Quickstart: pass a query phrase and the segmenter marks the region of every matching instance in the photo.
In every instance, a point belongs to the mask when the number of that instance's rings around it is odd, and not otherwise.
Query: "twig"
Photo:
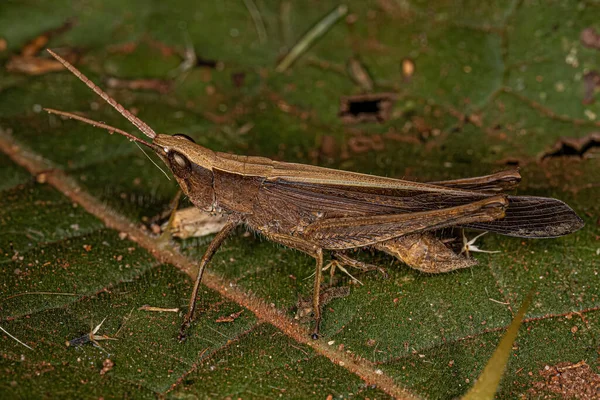
[[[129,320],[135,308],[136,307],[133,307],[128,315],[128,316],[123,318],[123,322],[114,335],[115,339],[119,334],[120,332]]]
[[[342,4],[337,7],[320,21],[304,35],[276,67],[276,72],[283,72],[291,66],[301,54],[305,52],[314,42],[317,39],[330,29],[337,21],[347,13],[348,7]]]
[[[0,325],[0,330],[1,330],[11,338],[13,339],[22,345],[26,347],[31,350],[33,350],[33,348],[32,348],[17,338],[12,335],[8,332],[2,327]]]
[[[82,296],[81,294],[73,293],[50,292],[37,291],[39,292],[25,292],[19,293],[9,296],[6,297],[1,300],[1,302],[14,298],[27,295],[46,295],[67,296]]]
[[[267,35],[264,23],[259,10],[253,1],[254,0],[244,0],[244,3],[248,10],[253,20],[259,39],[260,43],[265,43],[267,40]]]
[[[175,313],[179,312],[179,308],[166,308],[156,307],[148,305],[144,305],[140,307],[139,306],[138,310],[156,312],[171,312]]]
[[[489,298],[490,301],[500,304],[505,305],[509,305],[511,304],[507,302],[503,302],[492,298]]]

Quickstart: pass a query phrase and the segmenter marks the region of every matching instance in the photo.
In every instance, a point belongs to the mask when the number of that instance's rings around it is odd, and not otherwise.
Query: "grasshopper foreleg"
[[[200,262],[199,269],[190,298],[188,311],[181,326],[179,336],[179,340],[182,341],[186,339],[185,331],[190,325],[193,319],[196,306],[198,293],[203,274],[206,267],[216,252],[233,229],[238,225],[237,221],[229,221],[213,239],[209,245]]]

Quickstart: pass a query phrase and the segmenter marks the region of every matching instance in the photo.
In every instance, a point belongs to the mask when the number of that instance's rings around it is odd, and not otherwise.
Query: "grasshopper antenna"
[[[49,113],[59,115],[67,118],[71,118],[80,121],[98,128],[106,129],[111,133],[116,132],[126,137],[132,141],[143,144],[151,149],[156,150],[156,146],[141,139],[133,135],[118,128],[113,127],[100,122],[96,121],[80,116],[76,114],[57,110],[49,108],[44,108],[45,111]]]
[[[98,95],[119,112],[124,117],[130,121],[134,125],[144,134],[152,139],[154,139],[157,135],[154,130],[141,120],[135,116],[101,89],[97,86],[70,63],[49,49],[47,50],[50,54]],[[95,126],[101,126],[97,122]],[[114,132],[119,130],[113,128]],[[81,120],[84,122],[90,122]]]

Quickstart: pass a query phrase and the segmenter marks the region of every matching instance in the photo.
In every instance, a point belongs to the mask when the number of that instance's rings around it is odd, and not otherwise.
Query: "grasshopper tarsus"
[[[378,271],[384,279],[388,279],[389,276],[386,270],[382,267],[354,259],[342,252],[333,252],[332,254],[333,258],[343,265],[358,269],[359,271],[364,272]]]
[[[178,336],[178,340],[179,342],[183,342],[187,339],[187,335],[186,331],[191,325],[192,320],[190,312],[191,310],[193,313],[193,309],[188,309],[188,311],[185,316],[180,328]]]
[[[318,340],[320,336],[318,333],[314,332],[311,334],[311,338],[314,340]]]
[[[185,342],[187,339],[187,335],[184,331],[184,328],[182,327],[178,335],[178,341],[181,343]]]

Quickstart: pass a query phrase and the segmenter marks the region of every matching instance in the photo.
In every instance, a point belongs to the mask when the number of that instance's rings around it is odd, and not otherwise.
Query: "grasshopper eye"
[[[186,157],[177,152],[173,151],[171,153],[170,152],[172,161],[176,163],[180,168],[184,168],[189,167],[189,162]]]
[[[183,134],[180,133],[172,135],[175,137],[180,137],[185,139],[193,143],[195,143],[195,140],[190,137],[189,136],[184,134]]]
[[[191,165],[187,157],[176,151],[173,150],[168,153],[168,158],[170,163],[170,167],[177,176],[184,179],[190,175],[191,171]]]

